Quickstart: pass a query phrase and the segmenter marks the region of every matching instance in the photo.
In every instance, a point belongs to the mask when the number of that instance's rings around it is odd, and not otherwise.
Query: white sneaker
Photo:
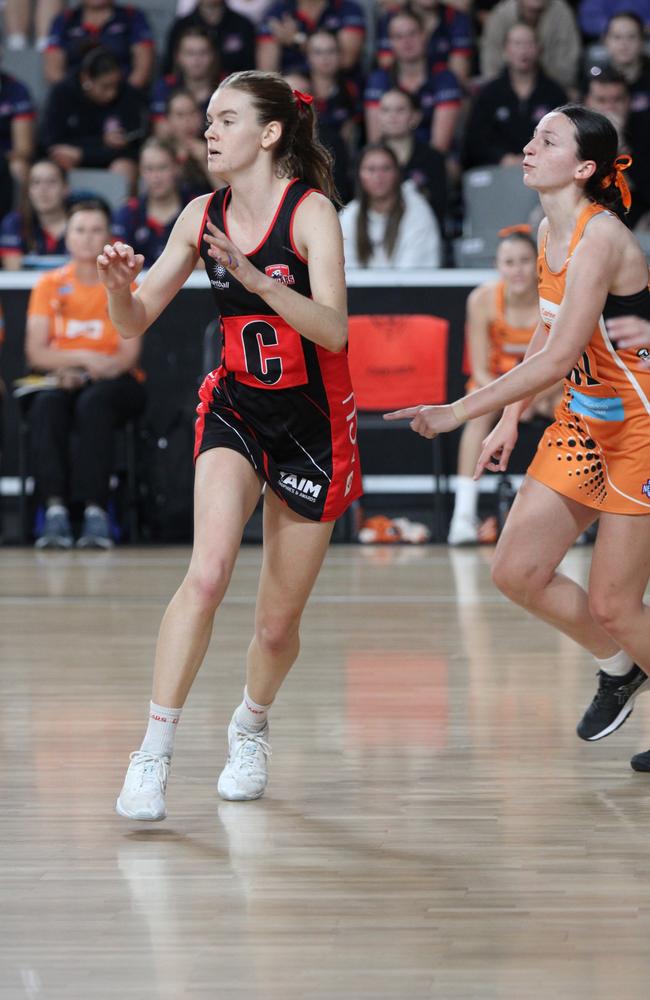
[[[453,517],[451,522],[447,539],[447,543],[452,546],[473,545],[478,543],[478,524],[473,518],[465,517]]]
[[[268,778],[267,767],[267,759],[271,754],[271,748],[268,741],[269,735],[268,723],[257,733],[244,730],[235,722],[235,712],[228,728],[228,756],[226,764],[219,778],[217,789],[221,798],[228,800],[252,800],[261,797],[265,790]]]
[[[118,814],[128,819],[144,821],[160,821],[166,818],[165,792],[171,760],[168,755],[154,755],[145,751],[137,751],[130,754],[130,763],[122,789],[116,803],[116,810]]]

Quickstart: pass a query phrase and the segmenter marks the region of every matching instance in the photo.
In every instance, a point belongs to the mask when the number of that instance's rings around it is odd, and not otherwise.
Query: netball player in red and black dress
[[[165,613],[158,638],[149,724],[141,749],[133,753],[116,811],[131,819],[158,820],[166,815],[164,797],[177,719],[209,644],[215,613],[226,591],[246,524],[264,485],[264,546],[253,637],[248,652],[245,697],[234,713],[228,732],[228,758],[218,783],[219,795],[230,800],[261,797],[267,784],[268,732],[267,712],[299,651],[299,621],[327,550],[334,521],[361,492],[354,403],[345,351],[347,328],[342,239],[334,205],[330,158],[314,137],[314,117],[309,98],[292,91],[280,76],[252,71],[232,75],[223,82],[210,100],[206,133],[209,166],[229,187],[190,202],[179,218],[165,250],[133,295],[129,287],[143,260],[124,244],[106,246],[97,264],[109,293],[111,317],[123,337],[141,336],[180,288],[202,255],[221,315],[224,344],[222,366],[207,377],[200,391],[196,437],[195,540],[188,573]]]

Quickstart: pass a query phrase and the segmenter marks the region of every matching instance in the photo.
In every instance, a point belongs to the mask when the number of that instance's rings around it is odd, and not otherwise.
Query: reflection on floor
[[[272,778],[266,798],[252,803],[225,803],[215,796],[228,718],[241,693],[243,656],[250,636],[260,552],[245,548],[181,725],[170,783],[168,820],[158,826],[125,822],[111,811],[127,760],[142,733],[156,630],[166,602],[184,573],[186,550],[123,550],[102,554],[0,551],[0,761],[2,897],[0,920],[0,1000],[208,1000],[407,1000],[547,1000],[647,1000],[650,977],[650,884],[647,880],[649,779],[628,769],[629,754],[650,746],[650,700],[641,699],[629,723],[610,739],[588,746],[574,737],[575,724],[594,689],[594,665],[577,647],[506,602],[489,583],[490,550],[334,547],[305,616],[301,658],[272,711]],[[575,550],[567,561],[567,573],[584,580],[590,550]]]

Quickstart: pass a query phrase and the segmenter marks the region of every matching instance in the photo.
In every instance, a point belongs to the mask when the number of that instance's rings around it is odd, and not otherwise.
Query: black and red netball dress
[[[227,447],[242,454],[271,488],[292,510],[313,521],[329,521],[338,518],[361,493],[361,476],[357,442],[356,408],[345,351],[334,353],[301,336],[260,297],[246,290],[229,271],[209,256],[203,236],[208,219],[228,236],[225,213],[231,193],[229,187],[215,192],[207,206],[198,243],[221,318],[223,349],[221,366],[206,377],[201,387],[196,428],[195,457],[210,448]],[[315,190],[296,178],[286,188],[268,232],[248,258],[256,268],[302,295],[312,297],[306,260],[297,250],[292,235],[294,214],[300,202]]]

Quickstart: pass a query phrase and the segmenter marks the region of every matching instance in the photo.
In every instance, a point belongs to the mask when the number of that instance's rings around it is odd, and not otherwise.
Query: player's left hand
[[[209,233],[205,233],[203,238],[209,246],[208,255],[224,267],[249,291],[255,294],[260,294],[265,276],[251,264],[249,260],[221,230],[208,219],[207,226]]]
[[[410,428],[427,439],[432,439],[441,434],[455,429],[461,424],[453,412],[450,405],[435,406],[422,404],[418,406],[411,407],[384,414],[384,419],[389,420],[411,419]]]

